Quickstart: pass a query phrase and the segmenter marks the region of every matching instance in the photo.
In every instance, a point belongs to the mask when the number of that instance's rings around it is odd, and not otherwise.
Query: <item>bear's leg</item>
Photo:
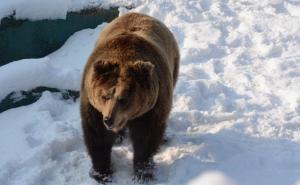
[[[162,140],[165,128],[165,124],[159,124],[159,122],[154,122],[154,119],[150,119],[146,116],[136,120],[130,124],[129,129],[130,127],[130,136],[133,144],[134,154],[134,166],[135,180],[139,182],[147,182],[154,179],[154,166],[153,157],[159,148],[159,146],[162,142]]]
[[[115,134],[105,129],[104,125],[102,123],[102,115],[90,105],[89,106],[86,113],[82,117],[82,125],[85,143],[92,163],[92,168],[90,172],[90,176],[96,180],[101,183],[110,182],[111,180],[112,171],[110,166],[111,164],[111,152],[115,137]]]

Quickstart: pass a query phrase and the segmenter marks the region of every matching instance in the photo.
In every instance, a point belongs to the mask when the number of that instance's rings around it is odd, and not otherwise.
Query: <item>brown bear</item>
[[[177,44],[174,37],[167,27],[159,21],[149,16],[136,13],[129,13],[115,19],[103,29],[93,51],[90,56],[85,67],[83,75],[80,96],[81,103],[80,107],[81,113],[83,134],[88,153],[91,159],[92,165],[92,169],[90,175],[99,182],[106,182],[110,180],[112,174],[111,163],[111,154],[112,148],[118,133],[127,127],[133,145],[134,155],[133,163],[135,176],[133,177],[139,182],[143,182],[148,181],[154,178],[153,171],[153,156],[157,151],[164,135],[166,124],[172,105],[172,96],[174,87],[177,80],[179,67],[179,53]]]

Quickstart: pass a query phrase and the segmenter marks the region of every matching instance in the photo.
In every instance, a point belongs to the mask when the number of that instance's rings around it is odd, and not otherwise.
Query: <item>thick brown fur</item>
[[[111,167],[111,151],[117,133],[126,127],[129,129],[134,151],[134,169],[136,180],[146,181],[153,178],[152,163],[153,156],[157,151],[164,135],[166,124],[172,105],[172,98],[173,90],[177,80],[179,67],[179,51],[174,37],[167,27],[157,20],[148,16],[136,13],[128,13],[116,19],[106,26],[101,33],[93,51],[89,58],[84,71],[81,89],[81,107],[80,107],[85,144],[92,161],[93,169],[96,172],[91,175],[100,182],[107,181],[106,177],[112,173]]]

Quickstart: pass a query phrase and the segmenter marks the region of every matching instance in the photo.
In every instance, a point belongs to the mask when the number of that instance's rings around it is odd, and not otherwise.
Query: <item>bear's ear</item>
[[[117,63],[112,63],[114,62],[100,60],[95,63],[94,64],[94,70],[96,74],[101,75],[107,73],[114,72],[112,71],[116,71],[120,68],[119,67]]]
[[[141,84],[143,84],[152,78],[153,71],[155,67],[151,62],[141,61],[137,61],[130,65],[129,70],[130,75],[132,75],[136,78],[135,79],[141,82]]]

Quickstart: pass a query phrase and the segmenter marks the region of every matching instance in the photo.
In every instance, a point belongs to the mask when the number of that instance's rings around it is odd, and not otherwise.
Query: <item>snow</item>
[[[234,185],[235,183],[223,174],[219,172],[214,172],[214,171],[212,172],[206,172],[200,176],[195,179],[194,179],[187,184],[190,185],[198,185],[202,184],[211,185]]]
[[[89,4],[124,5],[137,5],[131,11],[140,12],[156,17],[166,24],[174,34],[179,44],[181,55],[181,64],[179,80],[174,93],[174,102],[168,125],[167,135],[170,139],[169,143],[163,145],[154,159],[157,164],[156,180],[150,183],[154,185],[193,185],[197,184],[210,185],[299,185],[300,179],[300,26],[300,2],[295,0],[274,0],[212,1],[204,0],[186,1],[182,0],[148,1],[115,1],[69,0],[67,10],[83,7]],[[8,110],[0,114],[0,184],[10,185],[51,184],[66,184],[93,185],[98,184],[87,176],[91,164],[84,148],[79,115],[79,101],[63,100],[60,94],[44,92],[41,98],[33,104]],[[106,24],[102,24],[95,29],[87,29],[76,33],[57,51],[41,59],[27,59],[16,61],[0,67],[0,100],[13,91],[28,90],[40,86],[79,90],[82,69],[99,33]],[[113,147],[112,159],[115,171],[112,185],[132,184],[132,148],[128,139],[122,145]],[[18,2],[14,1],[0,1],[8,6],[0,6],[0,16],[14,8],[6,4]],[[33,18],[44,16],[42,12],[32,12]],[[119,13],[123,14],[130,11],[123,7]]]
[[[13,91],[27,90],[31,90],[35,87],[42,86],[54,87],[64,89],[78,89],[80,82],[81,77],[78,75],[78,71],[74,70],[62,69],[56,69],[52,67],[49,63],[49,57],[38,59],[25,59],[14,62],[6,65],[0,68],[0,83],[2,88],[0,94],[0,100],[4,99],[6,95]]]
[[[114,7],[123,6],[130,7],[134,5],[137,5],[141,3],[139,0],[128,1],[124,0],[112,0],[108,1],[104,0],[50,0],[52,1],[46,0],[1,0],[0,5],[0,20],[5,17],[12,15],[17,19],[28,19],[32,20],[53,19],[66,19],[67,12],[74,11],[79,11],[83,9],[93,7],[97,7],[108,8],[114,6]]]
[[[32,20],[41,19],[60,19],[58,18],[64,19],[66,18],[66,14],[68,9],[68,3],[71,1],[65,0],[53,0],[49,1],[43,0],[44,1],[38,0],[31,0],[29,1],[25,1],[17,4],[16,9],[16,16],[15,14],[16,19],[20,19],[25,18]]]

